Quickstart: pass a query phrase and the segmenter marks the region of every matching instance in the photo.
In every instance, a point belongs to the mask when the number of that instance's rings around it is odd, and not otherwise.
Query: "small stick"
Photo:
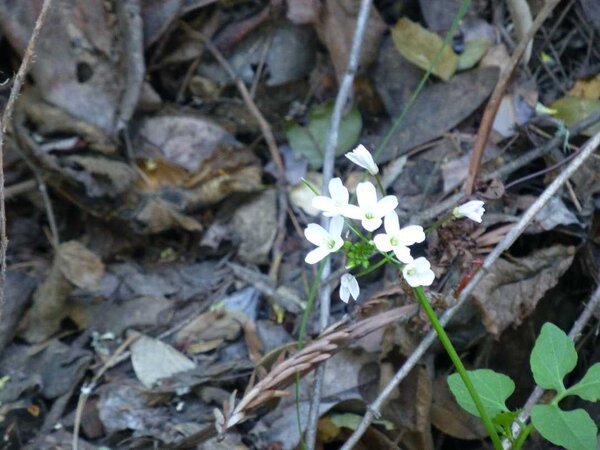
[[[141,336],[132,334],[117,348],[112,356],[108,359],[94,376],[90,382],[81,388],[75,413],[74,427],[73,431],[72,448],[74,450],[78,450],[79,435],[81,420],[84,408],[90,395],[97,386],[97,383],[106,372],[120,361],[121,354]]]
[[[4,293],[6,277],[6,254],[8,243],[6,232],[6,221],[5,198],[4,186],[5,182],[3,169],[4,163],[4,151],[3,144],[8,125],[11,121],[16,100],[20,92],[26,76],[33,60],[35,47],[41,30],[45,22],[52,0],[44,0],[42,7],[37,19],[18,71],[15,77],[6,106],[2,115],[0,126],[0,319],[2,316],[2,311],[4,303]]]
[[[440,322],[444,327],[469,298],[474,289],[504,252],[511,247],[516,240],[525,230],[539,212],[582,164],[590,157],[600,144],[600,131],[586,142],[581,151],[545,190],[540,196],[529,208],[486,258],[483,265],[460,294],[454,306],[447,310],[441,318]],[[379,415],[382,407],[392,393],[415,365],[432,344],[436,335],[432,329],[426,336],[374,401],[368,408],[360,424],[340,450],[351,450],[367,429],[374,418]],[[455,299],[450,296],[446,300],[450,305]]]
[[[276,281],[279,266],[282,259],[282,252],[281,248],[285,237],[285,226],[288,203],[285,188],[285,166],[277,145],[274,134],[269,124],[257,106],[247,88],[243,82],[237,75],[233,68],[214,44],[201,33],[194,30],[186,24],[182,23],[183,27],[189,35],[201,41],[207,49],[225,70],[234,82],[246,106],[257,122],[267,144],[272,159],[277,169],[278,203],[278,231],[273,246],[272,264],[270,270],[270,276]]]
[[[563,136],[558,135],[543,145],[523,154],[490,174],[483,176],[483,181],[487,181],[497,178],[503,178],[518,169],[548,153],[553,149],[562,144],[564,139]],[[442,213],[454,207],[459,202],[466,197],[464,193],[458,192],[447,199],[427,210],[413,216],[410,221],[412,223],[417,223],[432,219],[438,216]],[[600,111],[596,111],[588,116],[584,119],[574,124],[568,131],[570,136],[576,136],[586,129],[600,121]]]
[[[465,188],[465,192],[467,196],[472,194],[477,175],[480,167],[483,154],[494,120],[504,94],[515,69],[526,49],[530,41],[557,4],[560,0],[548,0],[540,11],[528,32],[519,43],[512,56],[509,64],[502,72],[497,84],[485,109],[479,130],[474,144],[469,166],[469,170]]]
[[[358,13],[354,35],[346,69],[337,94],[328,131],[324,155],[322,192],[326,192],[333,173],[335,154],[338,142],[338,133],[344,109],[352,88],[354,78],[358,68],[362,44],[373,0],[361,0],[360,8]],[[319,416],[319,409],[326,366],[325,362],[316,369],[311,399],[306,434],[306,446],[307,450],[313,450],[316,444],[317,424]],[[320,332],[324,331],[328,325],[330,315],[331,293],[331,285],[323,282],[331,275],[331,260],[327,259],[321,274],[320,307]],[[322,216],[321,225],[327,227],[330,219]]]

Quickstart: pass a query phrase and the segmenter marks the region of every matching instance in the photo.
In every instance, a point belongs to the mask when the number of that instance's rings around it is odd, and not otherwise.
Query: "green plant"
[[[565,397],[575,395],[584,400],[595,402],[600,400],[600,363],[593,364],[580,381],[566,389],[563,378],[575,368],[578,357],[572,340],[558,327],[550,323],[545,323],[530,355],[530,366],[536,384],[542,388],[555,391],[555,395],[548,404],[535,405],[531,412],[531,425],[519,424],[520,433],[513,438],[512,427],[517,418],[518,411],[510,411],[505,402],[515,390],[514,382],[506,375],[487,369],[468,371],[469,376],[479,394],[485,410],[502,436],[510,441],[515,449],[520,449],[533,427],[546,439],[552,443],[570,450],[597,450],[597,427],[587,412],[582,409],[564,411],[559,404]],[[473,415],[480,416],[459,374],[453,374],[448,377],[449,387],[460,406]]]

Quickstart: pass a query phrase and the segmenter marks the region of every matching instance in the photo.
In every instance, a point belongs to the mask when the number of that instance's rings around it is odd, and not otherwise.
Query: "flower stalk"
[[[431,306],[422,287],[415,287],[413,291],[419,303],[432,325],[438,336],[438,338],[451,360],[467,389],[478,411],[480,416],[496,450],[502,450],[502,445],[496,429],[484,408],[480,398],[460,358],[443,327],[440,323],[435,312]]]

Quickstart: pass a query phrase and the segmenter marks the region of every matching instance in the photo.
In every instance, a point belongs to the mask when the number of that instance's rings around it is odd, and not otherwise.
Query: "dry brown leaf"
[[[557,284],[559,279],[571,265],[574,255],[574,248],[560,245],[554,246],[536,251],[526,257],[498,260],[478,285],[472,295],[476,305],[480,311],[484,325],[489,333],[497,337],[508,327],[512,325],[518,325],[533,312],[538,302],[546,292]]]
[[[205,344],[209,341],[215,341],[220,340],[221,342],[234,340],[239,336],[242,330],[243,324],[247,322],[248,318],[240,311],[221,310],[215,310],[201,314],[179,331],[175,336],[175,341],[179,348],[187,349],[190,345],[196,345],[196,349],[200,348],[197,344]]]
[[[425,29],[420,25],[406,18],[402,17],[392,29],[392,38],[395,46],[401,55],[414,64],[424,70],[428,70],[434,58],[443,44],[442,39],[436,34]],[[458,57],[454,52],[451,47],[446,46],[443,51],[439,61],[433,69],[434,74],[447,82],[453,76],[456,70],[458,62]]]
[[[105,131],[109,136],[114,137],[119,126],[120,119],[129,120],[123,114],[125,109],[129,109],[136,104],[143,80],[144,61],[142,35],[142,24],[136,2],[124,0],[117,6],[110,2],[95,1],[82,3],[76,0],[64,0],[49,8],[47,21],[51,26],[42,27],[35,51],[35,63],[31,68],[30,73],[45,100],[67,112],[71,116],[92,124]],[[19,53],[24,52],[43,3],[37,0],[24,0],[16,2],[0,2],[0,29]],[[127,6],[127,14],[120,16],[120,6]]]
[[[241,261],[253,264],[266,264],[269,260],[269,255],[278,230],[277,219],[277,195],[275,190],[269,190],[264,192],[237,208],[232,218],[233,228],[240,238],[240,244],[238,250],[238,256]]]
[[[137,377],[144,386],[149,389],[162,379],[170,377],[178,373],[194,369],[197,365],[180,352],[176,350],[171,346],[159,340],[141,334],[136,332],[132,332],[137,338],[131,346],[131,359],[134,371]]]
[[[594,77],[590,79],[586,80],[577,80],[572,88],[568,91],[568,95],[576,97],[591,99],[600,99],[600,73]]]
[[[63,275],[74,285],[83,289],[93,289],[97,287],[100,280],[104,273],[104,265],[100,259],[78,241],[70,241],[60,245],[57,255],[57,262]]]
[[[337,79],[341,80],[346,68],[356,26],[356,20],[360,4],[360,0],[325,0],[322,10],[321,19],[316,26],[318,36],[327,48],[336,71]],[[376,58],[380,42],[386,26],[376,9],[372,6],[369,16],[362,44],[359,65],[363,69],[367,68]]]
[[[27,317],[27,326],[21,335],[29,342],[36,343],[46,340],[60,329],[61,322],[69,313],[67,302],[69,296],[75,287],[86,289],[92,289],[96,287],[104,272],[104,266],[100,259],[77,241],[69,241],[59,246],[47,277],[34,294],[34,301]]]

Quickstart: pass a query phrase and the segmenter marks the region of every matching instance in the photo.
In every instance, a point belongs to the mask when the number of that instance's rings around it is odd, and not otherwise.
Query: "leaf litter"
[[[319,336],[315,311],[310,314],[305,348],[295,347],[313,273],[303,262],[308,249],[301,232],[315,212],[303,178],[320,188],[324,149],[335,96],[347,65],[360,2],[353,0],[302,1],[79,1],[55,2],[36,50],[29,80],[18,99],[4,147],[9,244],[6,298],[0,325],[0,421],[6,448],[68,448],[75,438],[80,449],[173,448],[232,449],[298,449],[297,405],[303,418],[308,415],[314,369],[327,360],[318,431],[318,448],[338,448],[356,427],[366,408],[428,330],[406,287],[383,269],[366,276],[358,304],[338,302],[339,274],[326,281],[334,288],[331,328]],[[403,109],[411,106],[378,158],[387,192],[400,196],[399,212],[407,217],[435,208],[462,188],[483,110],[515,45],[530,28],[536,2],[511,1],[507,10],[496,10],[489,0],[472,6],[415,102],[410,99],[439,48],[461,2],[379,2],[371,9],[353,93],[340,123],[337,157],[361,144],[375,149]],[[479,269],[481,258],[505,235],[598,125],[592,125],[579,135],[565,135],[565,129],[598,110],[600,54],[592,43],[599,16],[592,1],[559,6],[560,13],[543,25],[502,99],[480,167],[488,182],[478,184],[476,195],[487,203],[483,224],[453,223],[436,230],[420,251],[430,258],[437,279],[430,292],[440,313],[445,308],[444,295],[458,292]],[[475,369],[507,364],[506,371],[519,372],[519,348],[532,349],[534,330],[547,320],[567,325],[598,278],[597,161],[593,157],[543,209],[526,232],[484,276],[467,308],[447,327],[454,342]],[[359,444],[361,448],[462,449],[485,436],[479,424],[457,406],[444,381],[450,367],[435,346],[394,392]],[[0,4],[1,73],[15,73],[42,4],[36,0]],[[272,131],[284,163],[282,180],[252,109],[258,109]],[[557,135],[563,144],[523,164],[510,165]],[[354,187],[361,176],[341,157],[335,174]],[[196,33],[211,41],[240,79],[233,81]],[[597,337],[591,335],[581,351],[593,362]],[[236,82],[246,83],[251,100],[239,96]],[[296,373],[300,374],[300,399],[294,399]],[[2,85],[0,104],[4,105],[11,87]],[[49,196],[34,188],[41,182]],[[213,435],[226,431],[223,442]],[[533,387],[526,378],[518,386]]]

